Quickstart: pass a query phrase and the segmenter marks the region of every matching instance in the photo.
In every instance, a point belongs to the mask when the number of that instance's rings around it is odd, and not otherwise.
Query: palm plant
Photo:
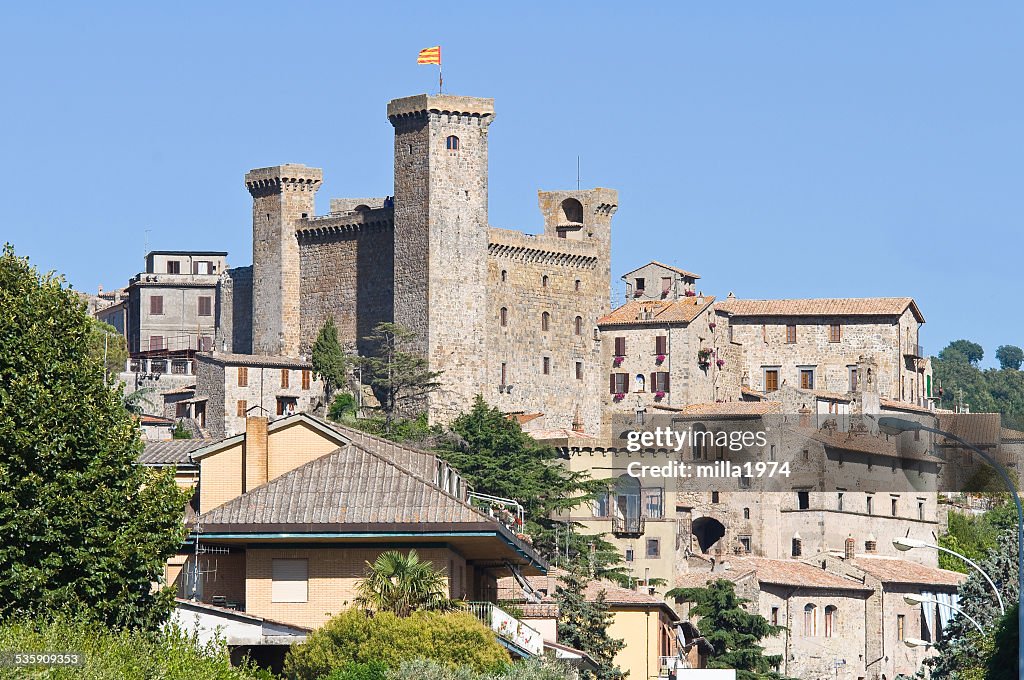
[[[416,551],[411,549],[407,555],[393,550],[384,552],[372,564],[368,561],[364,579],[357,583],[358,596],[355,601],[362,606],[378,611],[390,612],[400,617],[405,617],[418,610],[449,611],[464,607],[464,602],[447,597],[448,585],[444,573],[436,568],[431,562],[421,560]]]

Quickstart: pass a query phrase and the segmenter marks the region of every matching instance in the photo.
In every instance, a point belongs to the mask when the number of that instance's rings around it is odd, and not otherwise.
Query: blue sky
[[[442,44],[447,92],[496,98],[497,118],[491,129],[490,215],[493,226],[538,231],[537,189],[574,188],[579,155],[583,185],[618,188],[621,205],[614,222],[613,272],[616,276],[650,259],[666,260],[701,274],[705,294],[759,297],[913,295],[928,319],[922,342],[933,352],[959,336],[982,342],[990,364],[998,344],[1024,344],[1021,318],[1024,186],[1023,3],[822,3],[810,2],[672,3],[268,3],[255,1],[172,7],[167,3],[21,3],[6,8],[1,28],[0,193],[5,209],[0,235],[42,268],[62,271],[79,290],[121,285],[142,267],[143,248],[228,250],[232,266],[251,262],[250,203],[241,179],[248,168],[295,161],[325,169],[317,212],[326,212],[329,196],[387,195],[393,184],[387,100],[436,88],[436,68],[414,64],[419,48]]]

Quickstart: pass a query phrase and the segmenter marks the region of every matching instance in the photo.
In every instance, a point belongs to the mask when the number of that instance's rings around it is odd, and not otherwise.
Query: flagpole
[[[439,68],[439,95],[443,93],[443,72],[440,60],[438,64]]]

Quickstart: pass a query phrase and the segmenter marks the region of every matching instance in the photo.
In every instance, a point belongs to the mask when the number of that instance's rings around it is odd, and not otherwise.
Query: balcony
[[[922,345],[913,343],[909,343],[904,349],[903,355],[909,358],[920,359],[925,357],[925,351]]]
[[[483,623],[495,632],[501,642],[513,652],[525,657],[540,656],[543,652],[543,638],[541,633],[510,615],[495,604],[487,602],[469,602],[468,606],[470,611]]]
[[[617,516],[612,518],[612,532],[616,537],[625,538],[636,538],[642,536],[645,530],[645,518],[641,516],[635,516],[619,517]]]

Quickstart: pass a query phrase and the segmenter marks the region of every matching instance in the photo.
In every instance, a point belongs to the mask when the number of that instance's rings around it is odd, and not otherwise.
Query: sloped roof
[[[703,402],[676,407],[653,403],[653,409],[677,412],[689,416],[754,417],[769,414],[781,413],[781,401],[760,401]]]
[[[875,298],[834,298],[757,300],[726,299],[717,305],[717,309],[739,317],[796,316],[900,316],[909,306],[918,322],[924,322],[924,318],[912,297]]]
[[[597,326],[635,325],[641,324],[690,323],[714,302],[714,296],[691,296],[674,300],[631,300],[597,320]]]
[[[295,469],[202,515],[201,520],[206,530],[215,533],[228,527],[236,531],[281,529],[285,527],[300,528],[304,531],[319,530],[349,530],[353,527],[386,526],[393,528],[408,527],[421,528],[425,524],[465,525],[485,525],[493,530],[499,527],[495,521],[394,462],[353,443]]]
[[[137,462],[144,465],[165,465],[191,463],[190,453],[212,443],[207,439],[172,439],[160,441],[146,441],[144,449]]]
[[[197,357],[225,365],[255,367],[303,368],[308,369],[312,368],[312,364],[307,360],[295,357],[213,352],[211,353],[197,353]]]
[[[378,454],[427,480],[433,480],[437,454],[405,445],[349,427],[340,424],[327,421],[305,414],[306,418],[334,430],[344,437],[367,450]]]
[[[652,261],[623,274],[621,278],[626,278],[637,271],[651,265],[653,265],[667,269],[677,273],[684,277],[695,279],[701,278],[700,275],[682,269],[674,266],[665,264],[657,261]]]
[[[921,413],[933,413],[930,409],[916,404],[885,398],[880,398],[880,406],[885,409],[907,411]]]
[[[924,585],[936,585],[957,586],[966,578],[966,574],[947,570],[930,567],[906,560],[895,558],[859,556],[845,561],[885,583]]]
[[[587,601],[595,601],[603,591],[606,604],[616,606],[631,607],[663,608],[670,612],[675,621],[678,617],[668,604],[662,599],[645,593],[620,586],[610,581],[599,579],[591,579],[585,586],[583,594]],[[524,576],[526,580],[534,590],[543,593],[542,602],[547,603],[554,602],[556,590],[561,584],[558,578],[566,573],[564,569],[551,568],[545,576]],[[525,600],[522,589],[513,577],[502,577],[497,580],[498,596],[499,600]]]
[[[1000,428],[1000,435],[1002,443],[1020,443],[1024,442],[1024,432],[1010,428]]]
[[[857,582],[829,572],[809,564],[793,560],[784,560],[749,557],[729,560],[725,565],[742,574],[752,572],[760,583],[808,588],[829,589],[840,589],[867,592],[874,590]]]
[[[997,413],[939,413],[938,417],[939,423],[937,428],[946,431],[976,446],[989,447],[997,446],[1001,439],[1001,415]],[[956,446],[959,444],[951,440],[946,440],[947,445]]]

